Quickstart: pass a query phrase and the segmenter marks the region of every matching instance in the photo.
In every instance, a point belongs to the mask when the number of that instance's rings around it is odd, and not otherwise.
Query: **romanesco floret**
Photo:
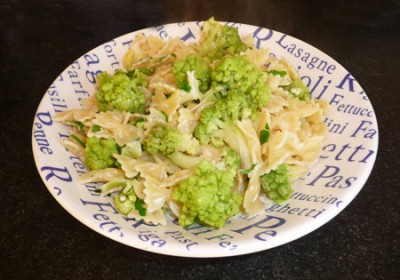
[[[190,71],[194,71],[194,76],[199,82],[199,88],[202,93],[208,90],[210,86],[210,71],[211,69],[209,63],[204,59],[193,54],[189,54],[185,59],[175,61],[174,66],[174,75],[179,88],[190,92],[190,86],[188,81],[187,72]]]
[[[168,125],[163,123],[157,123],[151,130],[149,134],[144,141],[143,148],[150,154],[154,154],[158,152],[164,155],[168,155],[175,152],[186,152],[190,154],[195,154],[199,147],[199,142],[188,134],[182,134],[179,130]]]
[[[98,90],[95,95],[99,106],[99,111],[110,111],[114,110],[125,111],[133,113],[144,113],[146,108],[146,97],[144,92],[141,88],[141,86],[145,86],[147,82],[145,72],[138,70],[134,70],[127,73],[119,70],[112,75],[106,72],[99,74],[98,79]]]
[[[208,20],[204,22],[202,29],[201,37],[199,43],[193,46],[200,52],[200,56],[207,57],[211,60],[221,59],[220,58],[227,54],[238,54],[243,51],[247,50],[247,46],[241,39],[238,32],[238,29],[230,26],[224,25],[214,20],[213,17]]]
[[[113,154],[118,154],[120,149],[118,145],[114,139],[110,138],[103,138],[89,137],[86,139],[86,143],[84,151],[84,157],[86,166],[91,170],[102,169],[112,167],[116,167],[117,161],[113,156]]]
[[[101,188],[101,192],[103,193],[120,192],[114,195],[113,199],[115,208],[122,214],[127,215],[134,209],[138,211],[141,216],[146,216],[147,209],[146,209],[144,201],[136,196],[134,189],[134,184],[138,182],[135,180],[118,180],[114,181],[111,181],[105,184]]]
[[[147,210],[146,206],[145,208],[145,203],[142,199],[138,199],[132,189],[131,193],[126,193],[126,194],[121,192],[120,194],[114,196],[113,200],[116,208],[119,212],[125,215],[127,215],[134,209],[138,211],[140,216],[146,216]]]
[[[200,117],[199,124],[196,128],[195,135],[199,140],[201,144],[206,144],[211,141],[214,145],[219,146],[224,145],[218,132],[234,121],[245,119],[253,119],[256,117],[258,110],[268,104],[269,97],[271,90],[266,81],[268,74],[262,71],[249,61],[246,56],[235,56],[233,57],[227,57],[218,62],[211,74],[212,83],[211,87],[217,91],[216,95],[217,99],[213,105],[208,107],[203,110]]]
[[[293,96],[299,99],[299,100],[303,100],[303,101],[311,98],[310,91],[309,93],[309,88],[305,85],[301,79],[296,79],[289,85],[284,88]]]
[[[223,128],[225,124],[222,118],[223,115],[221,110],[223,106],[218,106],[218,104],[214,104],[214,106],[208,107],[203,110],[200,116],[199,123],[194,132],[195,137],[198,139],[201,144],[207,144],[211,141],[215,146],[222,146],[223,144],[222,140],[221,140],[218,134],[216,137],[216,132]]]
[[[136,194],[135,194],[133,186],[129,186],[129,188],[125,187],[121,192],[117,194],[113,197],[114,205],[119,212],[125,215],[126,215],[134,209],[135,203],[137,200]]]
[[[220,132],[231,127],[234,121],[253,117],[257,111],[257,107],[248,101],[247,95],[242,94],[235,90],[234,90],[227,93],[227,95],[218,99],[213,105],[204,109],[200,116],[199,123],[194,132],[195,137],[199,140],[201,144],[206,144],[210,142],[218,147],[223,145],[222,136]]]
[[[232,57],[227,57],[217,63],[214,70],[211,73],[212,87],[217,88],[217,87],[222,89],[222,95],[223,95],[230,91],[235,90],[247,96],[248,102],[258,107],[266,106],[268,103],[269,97],[271,90],[267,83],[268,74],[265,72],[257,68],[254,64],[250,62],[247,56],[236,56]]]
[[[289,179],[289,167],[285,164],[280,164],[277,168],[260,177],[261,185],[268,198],[272,199],[276,203],[281,203],[289,199],[293,191]]]
[[[181,181],[179,185],[173,192],[172,198],[182,204],[182,209],[178,220],[179,224],[185,227],[194,223],[221,228],[229,218],[237,214],[242,201],[242,196],[232,191],[234,176],[228,171],[217,168],[209,160],[204,160],[199,163],[195,170],[195,174],[185,180]]]
[[[225,147],[223,151],[223,159],[222,161],[224,162],[225,166],[224,168],[228,171],[234,176],[236,175],[240,167],[241,161],[241,159],[240,154],[231,148],[227,147]]]

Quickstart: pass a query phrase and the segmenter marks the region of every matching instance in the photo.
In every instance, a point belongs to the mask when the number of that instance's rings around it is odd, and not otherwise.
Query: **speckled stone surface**
[[[399,110],[400,98],[399,58],[400,44],[400,2],[395,0],[371,1],[318,1],[314,0],[298,1],[240,1],[234,0],[204,1],[147,1],[143,0],[95,1],[66,0],[8,1],[0,0],[0,114],[1,118],[0,149],[0,214],[0,279],[88,279],[400,279],[400,222],[399,218],[400,160],[399,144],[400,140]],[[236,257],[217,259],[193,259],[156,255],[125,246],[108,239],[89,229],[76,220],[57,203],[46,189],[36,170],[31,149],[31,129],[35,111],[46,89],[63,69],[82,54],[102,43],[115,37],[141,28],[173,22],[208,19],[212,15],[218,19],[268,27],[296,37],[322,50],[339,62],[354,76],[364,89],[372,103],[377,116],[380,132],[380,145],[375,167],[367,183],[353,202],[340,214],[321,228],[298,240],[267,251]]]

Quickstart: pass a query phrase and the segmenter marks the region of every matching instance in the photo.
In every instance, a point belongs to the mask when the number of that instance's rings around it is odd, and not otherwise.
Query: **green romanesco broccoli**
[[[220,133],[221,129],[226,129],[238,120],[247,119],[255,119],[260,108],[268,104],[269,97],[271,90],[266,81],[268,74],[258,69],[255,65],[250,62],[246,56],[236,56],[232,57],[227,57],[218,62],[211,74],[211,87],[216,90],[216,100],[213,105],[206,108],[202,111],[199,122],[194,133],[202,145],[211,142],[216,146],[223,145]]]
[[[202,29],[201,37],[199,43],[194,45],[194,48],[199,52],[202,57],[206,57],[212,61],[220,58],[227,54],[233,55],[234,54],[238,54],[243,51],[245,51],[248,47],[241,39],[238,32],[238,29],[230,26],[224,25],[214,20],[214,18],[210,18],[210,19],[204,22]]]
[[[216,146],[222,146],[223,144],[222,140],[216,132],[223,128],[225,124],[223,120],[223,102],[218,102],[212,106],[204,109],[200,116],[199,123],[194,132],[195,137],[198,139],[201,144],[207,144],[211,142]]]
[[[224,163],[224,167],[223,168],[230,172],[233,176],[235,176],[240,168],[241,160],[240,154],[231,148],[227,147],[225,147],[223,151],[222,162]]]
[[[208,90],[210,86],[210,73],[211,69],[209,63],[204,59],[195,55],[196,54],[190,54],[184,59],[178,60],[174,62],[174,75],[179,88],[190,92],[190,86],[188,81],[187,72],[190,71],[194,71],[194,76],[199,82],[199,89],[202,93]]]
[[[147,85],[147,74],[139,69],[135,69],[127,73],[121,70],[117,71],[112,75],[106,72],[99,74],[98,79],[98,89],[95,95],[99,106],[99,111],[110,111],[114,110],[125,111],[133,113],[144,113],[146,108],[146,95],[141,87]]]
[[[164,155],[168,155],[175,152],[186,152],[190,154],[195,154],[199,147],[199,142],[188,134],[182,134],[179,130],[168,125],[164,123],[157,123],[151,130],[149,134],[144,141],[143,146],[144,150],[150,154],[154,154],[158,152]]]
[[[307,100],[311,98],[311,95],[308,87],[305,85],[301,79],[295,79],[297,80],[293,80],[291,84],[285,87],[286,90],[293,96],[297,98],[302,101]]]
[[[136,203],[137,199],[136,195],[132,186],[126,187],[125,185],[124,189],[113,197],[113,200],[115,207],[118,211],[124,215],[126,215],[134,209],[135,201]]]
[[[250,105],[245,96],[235,91],[232,91],[224,98],[219,99],[211,106],[204,109],[200,116],[199,123],[194,132],[195,137],[199,140],[201,144],[208,144],[209,142],[218,147],[223,146],[223,130],[230,129],[233,125],[234,121],[248,118],[252,116],[255,111],[254,107]]]
[[[289,169],[287,164],[281,164],[275,169],[264,175],[260,177],[261,185],[268,198],[269,198],[276,203],[280,203],[284,202],[289,199],[293,191],[289,179]]]
[[[129,192],[124,192],[124,191],[113,197],[114,204],[117,210],[121,213],[125,215],[127,215],[134,209],[135,209],[139,212],[140,216],[146,216],[147,212],[147,209],[143,200],[142,199],[138,199],[135,194],[133,188],[131,188]]]
[[[242,200],[242,196],[232,191],[232,187],[234,182],[234,176],[229,170],[222,170],[215,166],[209,160],[202,160],[195,170],[195,174],[185,180],[181,181],[179,185],[174,191],[172,195],[172,199],[182,203],[182,210],[178,219],[179,224],[185,227],[189,226],[194,223],[221,228],[229,218],[239,213]]]
[[[114,181],[111,181],[101,186],[101,193],[119,192],[113,196],[113,200],[115,208],[122,214],[127,215],[134,209],[138,211],[141,216],[146,216],[147,209],[146,209],[144,201],[136,196],[134,189],[134,184],[138,182],[135,180],[118,180]]]
[[[238,91],[247,97],[249,103],[258,107],[266,106],[268,103],[269,97],[271,90],[267,83],[268,74],[265,72],[257,68],[254,64],[250,62],[247,56],[235,56],[225,58],[217,63],[214,70],[211,73],[212,87],[217,88],[221,88],[223,95],[232,90],[236,90]]]
[[[120,148],[114,139],[110,138],[103,138],[89,137],[86,139],[86,143],[84,151],[84,159],[86,165],[90,170],[103,169],[111,167],[116,167],[117,161],[113,156],[113,154],[117,154],[120,152]]]

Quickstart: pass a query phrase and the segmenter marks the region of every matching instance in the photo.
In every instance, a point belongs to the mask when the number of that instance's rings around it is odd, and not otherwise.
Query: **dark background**
[[[247,1],[243,0],[195,1],[94,0],[90,1],[69,0],[63,1],[0,1],[0,189],[0,279],[243,279],[400,279],[399,156],[400,128],[399,124],[400,82],[399,72],[400,30],[400,1],[343,1],[289,1]],[[267,27],[296,37],[320,49],[342,64],[357,80],[365,90],[376,112],[380,131],[380,145],[375,167],[365,186],[353,202],[339,215],[321,228],[298,240],[267,251],[236,257],[216,259],[193,259],[156,255],[125,246],[99,235],[76,220],[57,203],[44,186],[36,170],[31,149],[31,129],[35,111],[48,86],[70,63],[89,50],[117,36],[146,27],[181,21],[207,20],[211,15],[217,19]]]

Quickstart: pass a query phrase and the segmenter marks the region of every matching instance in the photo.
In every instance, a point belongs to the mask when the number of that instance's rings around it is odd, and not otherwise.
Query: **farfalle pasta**
[[[326,101],[313,99],[288,60],[271,56],[267,49],[257,49],[246,39],[229,48],[216,47],[208,42],[207,34],[202,34],[199,42],[186,44],[178,38],[163,40],[154,36],[140,35],[134,38],[122,62],[124,69],[106,75],[109,82],[98,83],[98,91],[91,97],[82,101],[83,108],[57,113],[53,119],[71,126],[71,137],[63,141],[64,146],[88,165],[89,171],[81,176],[81,183],[101,182],[100,192],[111,195],[118,210],[127,217],[142,220],[148,223],[166,225],[168,213],[176,217],[183,226],[196,222],[210,226],[222,226],[226,220],[240,211],[246,215],[254,215],[265,211],[266,204],[278,203],[284,199],[272,196],[264,185],[267,176],[276,170],[288,170],[286,175],[290,183],[305,174],[320,154],[326,132],[324,117],[329,109]],[[204,173],[199,166],[205,166],[204,161],[215,167],[216,176],[227,176],[223,184],[230,183],[228,190],[234,194],[229,201],[221,199],[205,210],[182,198],[184,185],[187,191],[187,182],[197,182]],[[216,205],[223,209],[223,221],[213,219]],[[189,198],[198,191],[198,202],[206,198],[198,188],[191,186]],[[108,139],[112,142],[97,141],[96,147],[88,147],[89,138]],[[126,111],[122,95],[133,104],[129,108],[140,108],[136,110]],[[135,101],[135,94],[146,100],[144,107]],[[113,145],[116,151],[110,155],[107,145]],[[232,163],[226,159],[229,153],[237,162]],[[104,106],[103,102],[113,102],[114,107]],[[215,188],[219,188],[218,182],[213,182]],[[285,195],[286,200],[290,194],[289,190]],[[219,40],[217,44],[228,44]],[[215,24],[211,20],[206,24]],[[218,196],[216,192],[210,196]]]

